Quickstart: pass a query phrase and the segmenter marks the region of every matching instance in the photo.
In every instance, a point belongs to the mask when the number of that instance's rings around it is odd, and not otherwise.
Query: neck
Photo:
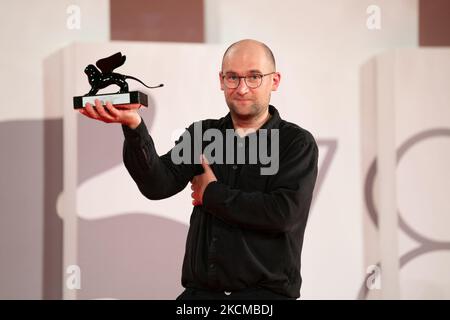
[[[231,116],[234,128],[239,135],[242,136],[252,132],[254,132],[264,125],[268,120],[271,116],[269,112],[269,108],[266,108],[264,112],[254,117],[250,118],[241,118],[231,112]]]

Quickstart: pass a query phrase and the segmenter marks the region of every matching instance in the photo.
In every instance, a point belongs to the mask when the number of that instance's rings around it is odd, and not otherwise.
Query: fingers
[[[111,102],[107,101],[106,103],[106,107],[109,113],[114,119],[118,119],[120,116],[120,111],[116,108],[113,106]]]
[[[96,99],[95,102],[95,109],[90,103],[86,103],[85,107],[79,110],[80,113],[90,118],[97,120],[103,121],[108,123],[112,122],[116,122],[120,115],[119,111],[109,102],[106,103],[107,110],[104,108],[100,100]]]
[[[121,110],[128,110],[139,109],[141,106],[141,104],[119,104],[114,108]]]
[[[80,111],[82,114],[90,118],[98,120],[100,117],[96,111],[94,109],[90,103],[86,103],[85,107]]]
[[[195,191],[196,187],[195,188],[196,181],[196,177],[194,177],[191,181],[191,187],[190,187],[193,192],[191,193],[191,197],[193,200],[193,205],[196,200],[195,193],[196,189]]]
[[[200,197],[195,191],[191,193],[192,203],[195,206],[202,205],[201,199],[199,199]]]
[[[109,114],[105,109],[103,106],[102,102],[97,99],[95,101],[96,110],[100,116],[100,120],[104,121],[105,122],[113,122],[115,121],[114,117]]]
[[[191,196],[193,200],[192,199],[192,203],[194,206],[201,205],[201,202],[197,199],[197,195],[193,192],[192,194],[191,192]]]

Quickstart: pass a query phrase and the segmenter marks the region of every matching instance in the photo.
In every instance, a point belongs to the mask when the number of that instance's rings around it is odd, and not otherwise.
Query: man
[[[317,174],[318,148],[313,136],[306,130],[294,124],[281,119],[278,110],[270,104],[271,91],[276,91],[280,83],[281,75],[276,70],[275,60],[271,51],[265,44],[254,40],[242,40],[231,45],[224,54],[219,79],[230,112],[225,117],[215,120],[205,120],[192,124],[176,143],[175,147],[163,156],[158,156],[151,138],[143,121],[136,110],[118,110],[107,102],[106,109],[96,100],[96,110],[89,103],[80,112],[89,117],[106,122],[121,123],[125,137],[123,154],[125,165],[143,195],[152,200],[167,198],[181,191],[191,182],[193,205],[182,271],[182,284],[186,289],[177,299],[294,299],[299,297],[301,284],[300,261],[304,233]],[[228,161],[208,161],[204,156],[199,159],[187,149],[195,149],[194,144],[209,130],[222,133],[224,137],[230,129],[237,134],[220,148],[216,148],[216,153],[224,152]],[[275,163],[269,171],[261,156],[256,163],[249,160],[264,148],[271,150],[271,156]],[[202,140],[200,152],[205,153],[209,143]],[[255,144],[233,143],[236,139],[244,142],[259,141],[255,150]],[[245,161],[235,161],[242,149]],[[181,144],[192,148],[185,148],[179,153]],[[189,161],[180,161],[180,156]]]

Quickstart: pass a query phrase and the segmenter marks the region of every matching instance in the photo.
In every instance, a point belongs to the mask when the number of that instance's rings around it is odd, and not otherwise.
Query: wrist
[[[137,128],[141,122],[141,118],[137,113],[135,117],[133,117],[132,121],[131,121],[126,125],[130,128],[133,129],[133,130]]]

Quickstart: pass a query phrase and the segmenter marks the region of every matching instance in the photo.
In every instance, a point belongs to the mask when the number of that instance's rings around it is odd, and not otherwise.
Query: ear
[[[219,74],[220,87],[223,92],[225,88],[225,86],[224,88],[223,77],[222,71],[220,71]]]
[[[281,80],[281,74],[278,72],[276,72],[276,73],[272,75],[272,91],[276,91],[277,90]]]

